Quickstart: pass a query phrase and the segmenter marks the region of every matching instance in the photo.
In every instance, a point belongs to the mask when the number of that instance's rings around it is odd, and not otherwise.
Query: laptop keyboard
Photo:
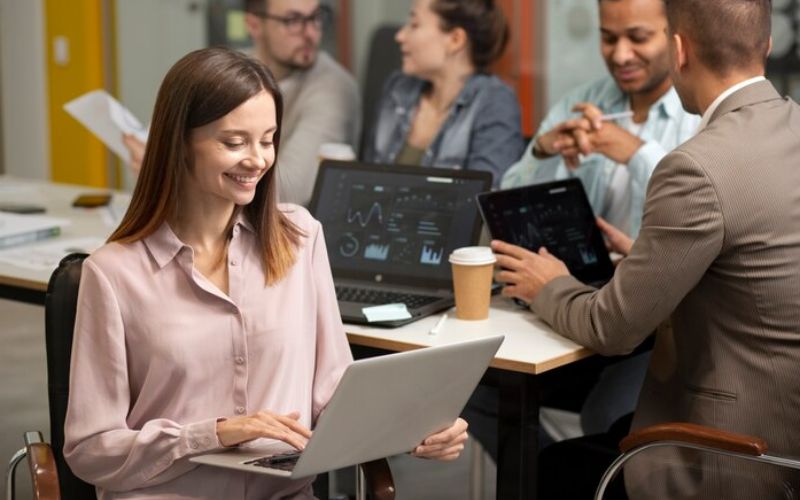
[[[295,451],[283,453],[269,456],[245,462],[243,464],[288,471],[292,471],[300,457],[300,453]]]
[[[336,293],[338,301],[354,302],[375,305],[379,305],[395,303],[402,303],[406,304],[407,308],[418,308],[433,302],[439,300],[439,297],[427,295],[401,293],[372,289],[367,289],[355,287],[350,287],[336,286]]]

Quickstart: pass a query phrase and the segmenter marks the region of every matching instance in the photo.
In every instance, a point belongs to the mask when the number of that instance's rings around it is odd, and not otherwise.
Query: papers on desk
[[[90,253],[104,244],[104,240],[100,238],[75,238],[73,239],[58,239],[51,242],[8,249],[0,250],[0,262],[7,263],[15,266],[38,271],[54,271],[62,258],[67,255],[75,252]]]
[[[411,318],[411,315],[407,309],[406,304],[402,303],[396,303],[392,304],[387,304],[379,306],[367,307],[362,308],[362,312],[366,317],[368,322],[393,321]]]
[[[70,224],[69,220],[36,215],[24,215],[0,212],[0,248],[7,248],[33,242],[60,234],[61,228]]]
[[[64,109],[88,129],[125,162],[131,161],[129,152],[122,142],[122,134],[132,134],[143,142],[147,142],[147,130],[133,114],[113,97],[104,90],[98,89],[87,93],[65,104]]]

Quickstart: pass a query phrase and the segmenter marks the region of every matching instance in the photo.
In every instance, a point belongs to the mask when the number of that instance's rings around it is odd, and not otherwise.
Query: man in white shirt
[[[316,0],[247,0],[245,23],[254,45],[254,56],[266,65],[277,79],[284,99],[284,110],[281,128],[281,141],[278,161],[280,201],[308,205],[319,165],[318,150],[322,143],[344,143],[356,148],[360,133],[361,110],[357,84],[351,75],[328,54],[319,50],[323,26],[330,17],[330,11]],[[138,173],[145,146],[130,135],[124,139],[131,153],[131,166]]]

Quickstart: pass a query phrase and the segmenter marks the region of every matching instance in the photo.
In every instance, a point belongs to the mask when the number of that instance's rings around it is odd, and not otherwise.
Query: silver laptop
[[[502,342],[503,335],[484,338],[355,361],[344,373],[326,409],[321,416],[304,451],[291,451],[286,443],[262,440],[256,445],[239,447],[233,450],[193,457],[191,462],[283,477],[300,478],[393,455],[411,451],[429,435],[447,427],[457,418]]]
[[[492,173],[482,171],[325,161],[320,166],[310,206],[311,213],[322,223],[342,319],[350,323],[368,323],[363,308],[392,303],[405,303],[410,318],[372,323],[384,326],[399,326],[453,306],[452,275],[447,256],[456,248],[478,244],[481,221],[474,195],[491,188]]]

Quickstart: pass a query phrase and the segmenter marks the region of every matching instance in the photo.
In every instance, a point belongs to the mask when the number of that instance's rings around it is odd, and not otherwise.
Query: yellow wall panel
[[[51,178],[55,181],[106,187],[108,182],[106,148],[89,131],[63,110],[63,105],[77,96],[94,89],[105,87],[103,24],[103,0],[45,0],[46,36],[51,153]]]

